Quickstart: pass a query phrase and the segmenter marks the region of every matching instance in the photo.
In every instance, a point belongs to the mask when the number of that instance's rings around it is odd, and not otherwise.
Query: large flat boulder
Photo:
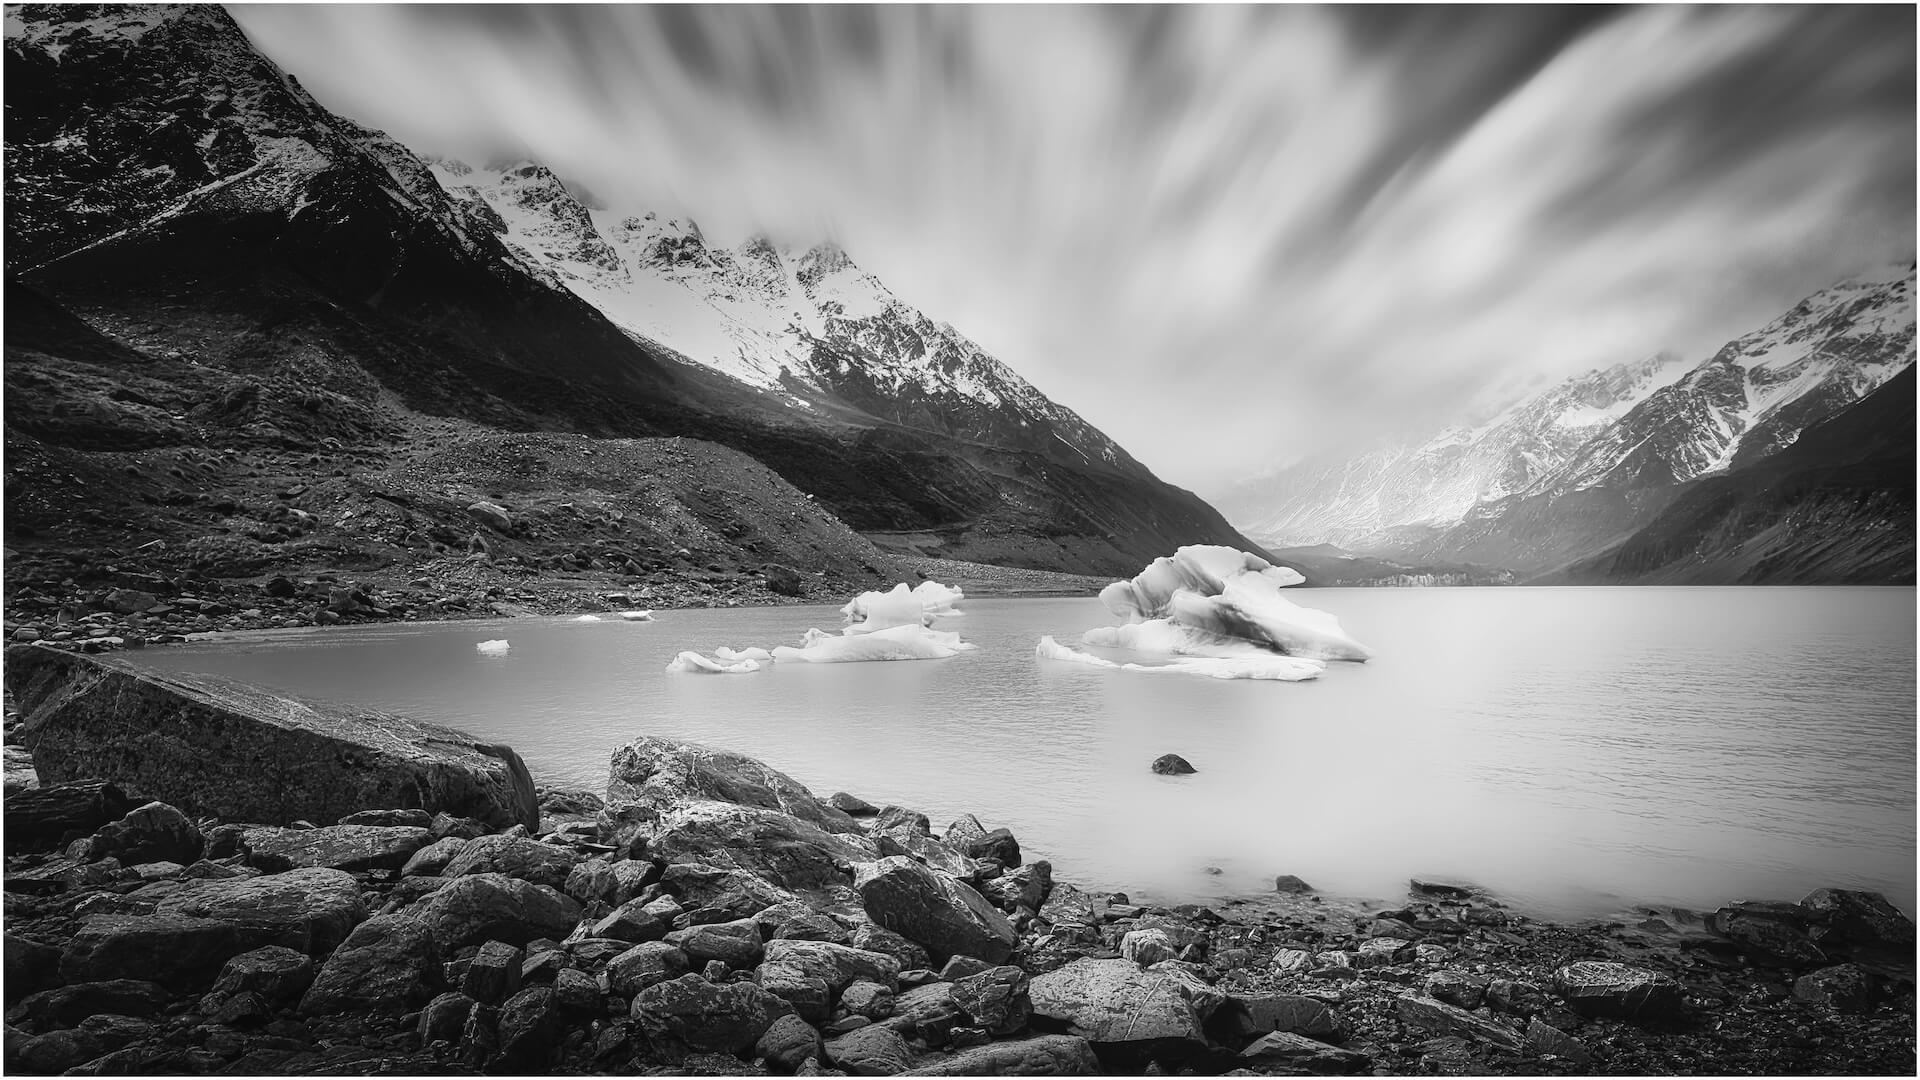
[[[924,947],[938,959],[958,955],[974,957],[996,965],[1006,961],[1018,937],[1004,915],[969,886],[904,856],[891,856],[857,868],[855,886],[873,922]]]
[[[282,825],[298,820],[333,821],[369,807],[416,808],[478,819],[499,827],[539,824],[534,785],[520,757],[508,747],[482,742],[463,732],[352,706],[300,699],[209,675],[150,673],[123,659],[89,656],[37,646],[15,646],[5,652],[5,680],[21,711],[20,739],[31,750],[43,784],[98,777],[161,799],[191,814]]]
[[[763,808],[708,801],[699,801],[662,812],[641,834],[647,837],[646,852],[649,858],[668,861],[689,861],[744,870],[787,889],[812,889],[846,881],[853,865],[880,857],[873,843],[862,836],[833,833],[795,816]]]
[[[1204,1042],[1203,1023],[1221,1003],[1222,996],[1202,985],[1163,970],[1143,970],[1125,959],[1082,959],[1031,980],[1027,988],[1034,1015],[1067,1024],[1073,1033],[1095,1044],[1183,1042]]]
[[[323,956],[338,946],[369,913],[359,882],[350,874],[336,869],[309,868],[257,877],[190,881],[158,902],[157,913],[219,920],[236,926],[245,949],[277,944],[313,956]]]
[[[803,784],[749,756],[682,741],[650,736],[639,738],[617,749],[612,756],[605,813],[616,839],[635,823],[649,821],[668,810],[702,800],[779,811],[830,833],[858,833],[862,830],[852,817],[813,795]]]
[[[916,1076],[1034,1076],[1095,1075],[1101,1072],[1101,1067],[1088,1042],[1081,1037],[1069,1035],[1043,1035],[1025,1039],[996,1042],[968,1049],[937,1063],[910,1070],[901,1075]]]

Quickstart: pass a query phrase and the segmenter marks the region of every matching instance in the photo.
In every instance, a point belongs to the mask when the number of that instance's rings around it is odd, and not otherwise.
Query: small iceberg
[[[507,655],[511,647],[509,641],[504,639],[484,641],[477,643],[475,647],[478,652],[484,655],[497,656]]]
[[[653,621],[653,614],[652,610],[632,610],[616,612],[617,617],[626,621]]]
[[[768,650],[756,647],[750,647],[736,650],[722,645],[714,650],[714,655],[717,659],[728,662],[737,662],[743,660],[752,660],[764,663],[771,663],[773,659],[771,654]]]
[[[665,667],[668,672],[703,674],[724,674],[751,673],[761,670],[761,664],[758,660],[747,658],[731,662],[720,662],[703,656],[694,651],[682,651]]]
[[[1122,666],[1112,661],[1080,650],[1059,644],[1051,635],[1041,637],[1035,649],[1036,656],[1045,659],[1076,663],[1103,668],[1118,668]]]
[[[910,624],[857,633],[853,627],[838,636],[816,629],[809,629],[800,647],[782,646],[771,651],[775,662],[840,663],[948,658],[976,648],[955,633],[932,630],[916,624]]]
[[[953,606],[965,596],[961,589],[927,579],[911,589],[903,582],[888,592],[868,591],[857,596],[841,609],[849,634],[865,634],[895,626],[910,625],[929,626],[935,618],[962,614]]]
[[[599,616],[591,614],[582,614],[569,621],[577,623],[589,623],[602,621]]]

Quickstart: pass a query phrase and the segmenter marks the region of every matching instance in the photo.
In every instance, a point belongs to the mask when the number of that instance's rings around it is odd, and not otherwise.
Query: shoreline
[[[1913,922],[1868,894],[1820,890],[1799,904],[1732,903],[1709,915],[1670,910],[1629,920],[1541,921],[1472,886],[1411,882],[1407,896],[1374,903],[1294,891],[1207,903],[1150,905],[1052,880],[1051,865],[1023,857],[1016,836],[966,813],[942,830],[908,807],[873,808],[842,792],[823,800],[770,765],[730,752],[644,736],[615,752],[607,794],[549,788],[537,791],[530,775],[500,771],[502,747],[464,766],[504,800],[436,812],[367,804],[343,814],[336,784],[317,774],[274,796],[335,808],[304,823],[208,812],[229,790],[195,777],[220,763],[192,754],[156,773],[153,762],[95,755],[149,771],[112,780],[130,791],[100,807],[99,788],[8,792],[9,1067],[15,1071],[182,1072],[449,1071],[746,1073],[1053,1072],[1484,1074],[1912,1072]],[[9,675],[33,743],[61,762],[131,737],[115,719],[134,701],[199,711],[272,754],[286,749],[282,697],[212,705],[115,664],[51,650],[9,649]],[[319,736],[348,739],[362,712],[315,705]],[[297,992],[252,973],[274,965],[303,971]],[[420,766],[384,757],[354,768],[406,771]],[[197,729],[191,717],[157,721],[178,738]]]

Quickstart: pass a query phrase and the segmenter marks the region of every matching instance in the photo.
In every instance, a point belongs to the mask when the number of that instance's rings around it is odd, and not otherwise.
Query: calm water
[[[539,779],[603,788],[610,750],[643,732],[706,742],[759,756],[825,795],[837,789],[922,809],[942,824],[964,810],[1014,830],[1031,857],[1049,857],[1063,879],[1169,902],[1264,890],[1276,873],[1295,873],[1330,894],[1393,896],[1411,875],[1475,880],[1550,916],[1597,916],[1639,901],[1709,907],[1734,898],[1796,898],[1822,884],[1880,889],[1911,913],[1915,895],[1915,595],[1912,589],[1637,589],[1315,590],[1300,600],[1331,611],[1379,656],[1368,665],[1334,664],[1319,681],[1295,684],[1141,675],[1035,660],[1031,648],[1042,633],[1070,642],[1107,618],[1096,599],[967,601],[964,617],[942,621],[982,649],[947,661],[781,666],[745,677],[668,674],[663,667],[679,649],[794,643],[809,625],[837,628],[838,613],[823,607],[663,612],[654,623],[535,620],[260,633],[132,655],[155,668],[208,671],[300,693],[362,703],[453,725],[516,746]],[[1167,751],[1185,755],[1200,772],[1180,779],[1150,775],[1147,763]],[[474,643],[505,636],[513,646],[504,658],[476,654]]]

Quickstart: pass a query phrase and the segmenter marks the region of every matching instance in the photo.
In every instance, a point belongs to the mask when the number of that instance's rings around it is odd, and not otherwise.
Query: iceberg
[[[602,621],[599,616],[590,614],[582,614],[569,621],[577,623],[583,623],[598,622]]]
[[[484,641],[477,643],[475,647],[478,652],[484,655],[506,655],[510,649],[510,641],[503,639]]]
[[[1229,547],[1196,545],[1179,548],[1171,558],[1161,556],[1130,581],[1112,583],[1099,593],[1103,604],[1130,627],[1165,620],[1179,627],[1220,639],[1240,641],[1293,657],[1327,660],[1366,661],[1372,652],[1344,632],[1335,615],[1293,604],[1279,592],[1304,580],[1297,572]],[[1221,656],[1219,652],[1186,653],[1172,649],[1173,655]],[[1144,641],[1164,631],[1141,631]]]
[[[1225,679],[1300,681],[1316,678],[1326,666],[1320,661],[1282,656],[1252,646],[1230,655],[1200,655],[1159,664],[1120,663],[1060,644],[1050,636],[1043,636],[1034,651],[1039,658],[1135,672],[1189,674]],[[1099,632],[1112,629],[1127,630],[1133,627],[1097,628],[1084,637],[1089,644],[1110,645],[1151,652],[1159,650],[1128,645],[1117,645]]]
[[[949,616],[962,614],[953,607],[963,596],[962,590],[929,579],[910,589],[904,582],[887,592],[869,591],[861,593],[840,610],[846,621],[848,634],[864,634],[895,626],[909,625],[928,626],[936,616]]]
[[[723,663],[707,658],[694,651],[682,651],[666,667],[666,671],[701,674],[720,674],[749,673],[759,671],[762,665],[757,659],[741,658],[735,661]]]
[[[1036,656],[1040,658],[1077,663],[1095,667],[1108,668],[1119,668],[1121,665],[1101,657],[1060,644],[1049,634],[1041,638],[1035,649]]]
[[[800,647],[782,646],[771,651],[775,662],[837,663],[947,658],[977,647],[961,640],[959,634],[932,630],[916,623],[883,628],[861,633],[852,627],[837,636],[815,628],[807,632]]]
[[[772,657],[770,651],[756,647],[751,647],[737,650],[724,646],[714,649],[714,657],[722,661],[735,662],[746,660],[751,660],[766,663],[772,662]]]
[[[626,621],[651,621],[654,613],[650,610],[631,610],[629,611],[621,611],[616,613],[619,618]]]

